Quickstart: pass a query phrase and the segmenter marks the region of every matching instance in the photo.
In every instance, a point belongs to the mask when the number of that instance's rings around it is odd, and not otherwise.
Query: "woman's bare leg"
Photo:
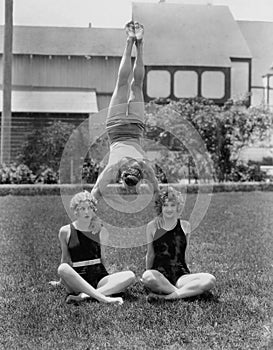
[[[160,293],[166,294],[168,295],[178,290],[177,289],[177,288],[169,282],[169,280],[162,274],[159,271],[155,270],[147,270],[143,273],[142,278],[142,282],[144,283],[145,287],[149,288],[152,292],[159,294]]]
[[[110,295],[119,293],[123,291],[136,281],[135,280],[135,274],[131,271],[124,271],[120,272],[114,273],[103,278],[99,282],[96,290],[105,295]]]
[[[65,284],[69,289],[75,293],[79,294],[80,300],[88,296],[94,298],[100,302],[111,303],[115,303],[122,304],[123,302],[122,298],[115,298],[106,296],[101,293],[94,288],[86,281],[68,264],[62,263],[58,269],[58,273]],[[74,300],[78,301],[77,297],[70,296],[67,298],[67,302]]]
[[[179,278],[176,284],[177,290],[170,294],[163,297],[165,300],[169,300],[180,299],[199,295],[209,290],[215,286],[215,277],[208,273],[198,273],[194,274],[185,275]]]

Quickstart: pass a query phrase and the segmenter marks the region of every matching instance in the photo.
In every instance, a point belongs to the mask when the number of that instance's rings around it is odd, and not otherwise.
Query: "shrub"
[[[265,181],[267,176],[265,172],[261,170],[260,165],[258,164],[252,164],[250,163],[246,164],[242,162],[235,162],[233,166],[229,175],[227,179],[230,181],[241,182],[259,181],[257,182]]]
[[[54,170],[54,171],[58,171],[60,162],[65,145],[72,133],[75,128],[75,126],[71,124],[58,121],[54,121],[51,125],[44,127],[40,129],[36,129],[31,133],[28,136],[26,141],[23,145],[21,151],[17,157],[17,161],[20,163],[26,164],[32,171],[36,173],[40,171],[41,167],[48,167]]]
[[[58,173],[47,167],[42,168],[37,174],[33,174],[33,172],[29,169],[27,165],[21,164],[12,163],[10,164],[0,164],[0,184],[34,184],[38,183],[45,184],[58,184]]]
[[[84,161],[81,173],[83,175],[81,175],[83,182],[87,183],[91,183],[91,184],[95,183],[98,177],[100,166],[99,164],[92,160],[89,159]]]
[[[230,100],[223,106],[215,105],[212,101],[201,98],[194,98],[192,99],[182,99],[178,101],[166,101],[166,104],[162,105],[162,101],[152,101],[146,105],[146,137],[152,138],[157,142],[166,147],[171,151],[173,150],[191,153],[194,151],[195,155],[194,162],[198,161],[199,177],[205,177],[210,174],[219,181],[224,181],[235,176],[234,161],[238,161],[239,150],[246,146],[250,145],[258,140],[263,140],[268,136],[268,132],[272,126],[273,116],[271,112],[262,106],[247,108],[245,100],[236,101]],[[203,142],[206,147],[206,150],[210,156],[202,159],[206,152],[201,152],[199,147]],[[198,139],[196,132],[201,136],[202,143]],[[187,146],[188,150],[183,149],[183,144]],[[211,160],[213,163],[213,169],[211,169]],[[253,172],[252,169],[248,175]]]
[[[13,163],[9,165],[3,164],[0,165],[0,184],[33,184],[35,181],[35,176],[30,169],[26,165],[22,164],[17,165]]]
[[[35,183],[50,184],[57,184],[59,180],[59,177],[57,172],[56,172],[51,168],[45,167],[47,168],[43,168],[38,175],[37,175],[35,179]]]

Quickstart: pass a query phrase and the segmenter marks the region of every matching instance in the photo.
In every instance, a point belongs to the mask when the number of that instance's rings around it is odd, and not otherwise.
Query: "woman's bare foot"
[[[147,296],[146,300],[149,302],[152,302],[162,300],[163,298],[163,300],[165,299],[165,295],[155,294],[156,293],[151,293]]]
[[[119,305],[122,305],[123,303],[123,299],[120,297],[107,297],[107,299],[106,303],[115,303]]]
[[[68,295],[66,299],[66,303],[79,302],[80,302],[89,298],[91,297],[89,296],[88,295],[83,293],[79,293],[78,295],[74,295],[72,294]]]
[[[61,285],[61,281],[60,280],[58,281],[52,281],[48,282],[49,284],[50,285],[54,287],[59,287]]]
[[[81,293],[77,295],[70,294],[72,295],[68,295],[68,296],[66,299],[66,303],[79,302],[80,302],[89,298],[90,298],[90,296],[84,293]],[[120,297],[105,297],[105,299],[101,302],[110,303],[115,303],[119,305],[122,305],[123,303],[123,299]]]

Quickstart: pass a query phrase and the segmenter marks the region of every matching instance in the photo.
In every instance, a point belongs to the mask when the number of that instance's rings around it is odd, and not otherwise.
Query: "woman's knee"
[[[157,279],[154,272],[150,270],[146,270],[143,274],[142,276],[142,280],[145,286],[149,287],[154,286],[152,287],[157,286],[158,282],[157,284]]]
[[[208,290],[212,289],[215,285],[216,283],[216,279],[212,274],[206,273],[205,273],[202,280],[203,280],[203,288],[204,290]]]
[[[69,271],[71,268],[71,266],[69,264],[65,263],[61,263],[59,266],[57,271],[59,276],[62,277],[66,275]]]
[[[136,281],[136,276],[134,272],[129,270],[130,271],[126,271],[126,275],[128,282],[133,283]]]

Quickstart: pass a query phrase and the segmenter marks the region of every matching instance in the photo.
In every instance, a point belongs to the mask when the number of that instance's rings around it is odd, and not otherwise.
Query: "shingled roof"
[[[268,73],[273,73],[272,69],[273,63],[273,22],[249,21],[238,21],[239,26],[247,42],[252,54],[253,58],[253,64],[256,68],[253,70],[252,81],[252,85],[261,86],[262,77]]]
[[[227,6],[197,5],[192,5],[164,3],[133,3],[133,19],[143,23],[145,27],[145,47],[144,60],[147,65],[181,65],[216,66],[230,66],[230,57],[239,58],[251,58],[251,53],[238,25]]]
[[[145,65],[181,65],[230,67],[230,57],[241,58],[251,58],[251,53],[245,39],[240,30],[238,23],[234,20],[228,7],[224,6],[175,4],[167,3],[133,3],[132,10],[133,19],[141,21],[145,26],[145,40],[144,61]],[[101,28],[50,27],[32,26],[14,26],[13,45],[13,54],[64,55],[122,56],[125,39],[124,29]],[[3,26],[0,26],[0,53],[3,52]]]
[[[124,49],[124,44],[126,36],[123,29],[101,28],[86,28],[64,27],[22,26],[14,26],[13,37],[13,54],[20,54],[54,55],[72,55],[121,56]],[[3,35],[4,27],[0,26],[0,52],[3,52]]]

